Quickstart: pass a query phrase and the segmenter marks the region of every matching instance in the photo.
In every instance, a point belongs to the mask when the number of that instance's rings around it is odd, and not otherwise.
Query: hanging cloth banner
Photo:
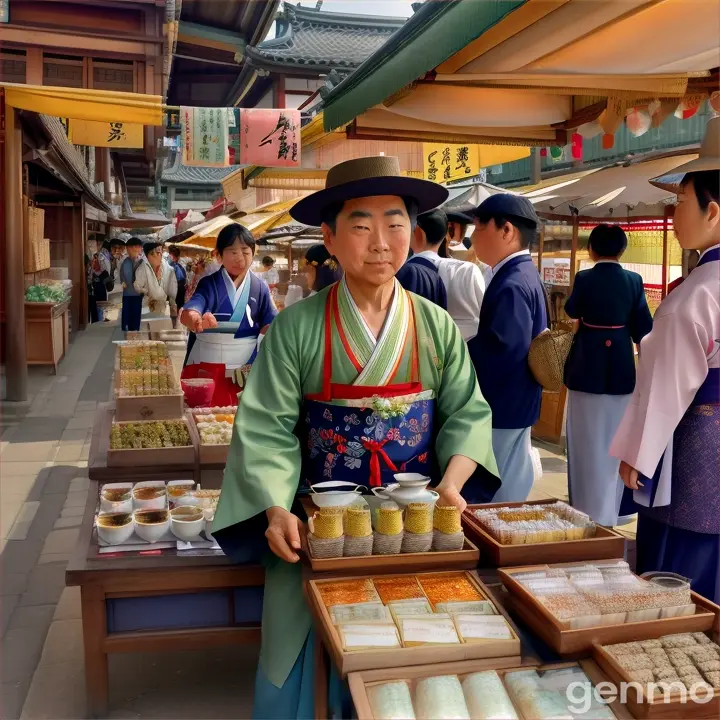
[[[188,166],[219,167],[227,167],[229,163],[229,137],[228,108],[213,108],[181,107],[181,121],[183,144],[183,163]]]
[[[144,148],[144,129],[143,125],[133,123],[113,122],[100,122],[70,119],[68,133],[69,140],[76,145],[117,148]]]
[[[440,183],[476,175],[480,171],[478,145],[455,145],[439,143],[423,143],[423,167],[425,179]]]
[[[301,115],[299,110],[287,109],[254,109],[240,109],[240,160],[243,165],[254,165],[262,167],[300,167],[301,158]]]
[[[228,108],[229,144],[228,148],[229,154],[229,164],[232,166],[241,165],[240,120],[240,110],[237,108]]]

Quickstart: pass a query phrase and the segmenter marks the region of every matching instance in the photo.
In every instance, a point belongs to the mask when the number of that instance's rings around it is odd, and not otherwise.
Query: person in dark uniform
[[[577,332],[565,367],[565,383],[568,389],[567,432],[569,493],[571,504],[601,525],[612,526],[618,524],[624,486],[619,474],[620,461],[609,454],[609,448],[635,386],[635,365],[633,343],[637,344],[652,330],[652,319],[640,275],[622,268],[618,260],[627,246],[627,236],[620,227],[602,224],[595,227],[589,237],[588,250],[595,267],[577,273],[572,292],[565,305],[565,313],[578,322]],[[623,514],[635,511],[631,505],[623,510]]]

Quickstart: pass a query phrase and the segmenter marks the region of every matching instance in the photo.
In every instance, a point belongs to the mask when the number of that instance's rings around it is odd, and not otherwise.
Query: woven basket
[[[446,552],[463,550],[464,542],[464,534],[462,530],[456,533],[448,534],[435,530],[432,545],[432,550],[435,551]]]
[[[528,364],[535,379],[546,391],[558,392],[563,388],[564,367],[571,348],[574,336],[572,332],[564,329],[554,329],[552,330],[545,330],[532,340],[528,356]]]
[[[421,553],[430,551],[433,541],[433,533],[432,531],[418,534],[405,531],[404,534],[401,549],[401,553]]]
[[[399,554],[402,548],[403,536],[403,531],[394,535],[386,535],[375,531],[374,535],[373,550],[373,554],[378,555],[384,555]]]
[[[311,557],[318,559],[325,559],[342,557],[344,549],[344,537],[329,539],[319,538],[308,532],[308,541]]]
[[[363,537],[359,537],[347,535],[345,537],[343,553],[343,557],[349,557],[368,556],[373,554],[373,545],[374,539],[372,534]]]

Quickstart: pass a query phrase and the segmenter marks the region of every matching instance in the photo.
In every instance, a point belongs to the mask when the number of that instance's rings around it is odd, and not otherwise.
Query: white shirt
[[[279,273],[275,268],[271,267],[266,271],[261,276],[264,281],[268,286],[278,284],[279,282]]]
[[[529,249],[525,249],[511,254],[495,265],[492,269],[492,276],[494,277],[502,267],[512,259],[524,255],[530,255]]]
[[[436,253],[432,251],[423,251],[413,256],[428,260],[436,266],[446,289],[447,297],[448,311],[460,330],[464,339],[468,341],[477,334],[481,304],[485,290],[485,281],[479,268],[473,263],[451,258],[442,258]]]

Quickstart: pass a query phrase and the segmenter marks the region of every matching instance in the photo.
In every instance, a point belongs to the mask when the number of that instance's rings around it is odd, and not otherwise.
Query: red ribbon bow
[[[394,472],[398,471],[396,467],[383,448],[389,440],[378,441],[362,438],[362,443],[366,450],[369,450],[372,454],[370,462],[370,487],[378,487],[382,486],[381,475],[379,456],[382,457],[388,468]]]

